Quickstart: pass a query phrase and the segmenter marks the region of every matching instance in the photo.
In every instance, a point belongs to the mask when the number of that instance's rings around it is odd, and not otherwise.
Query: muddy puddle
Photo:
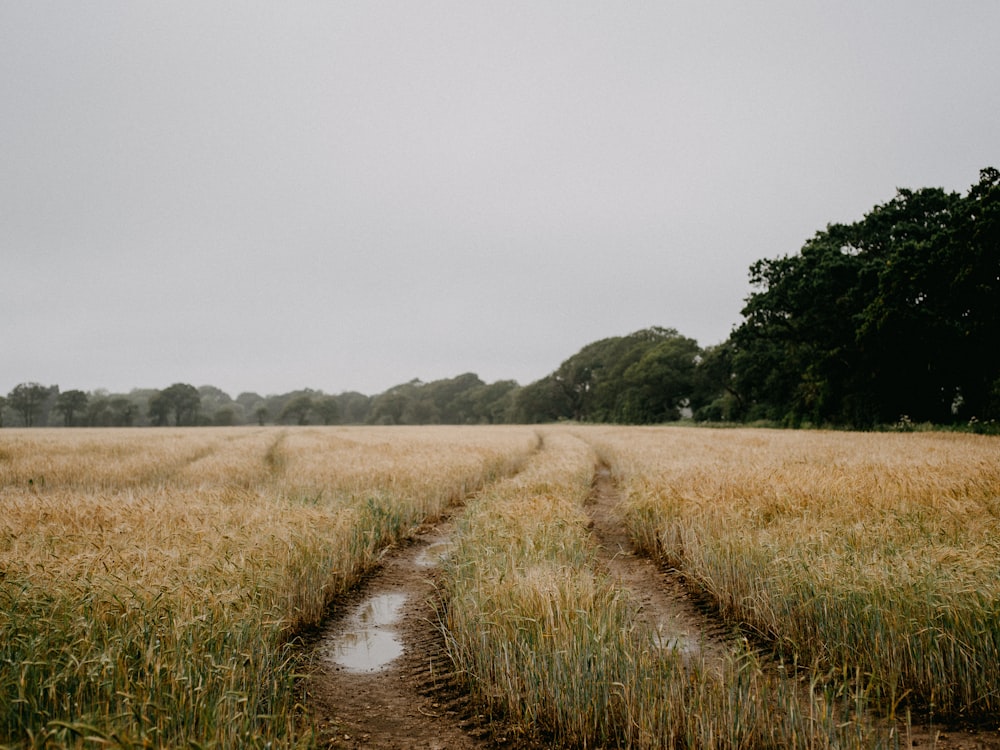
[[[383,557],[382,565],[328,623],[315,648],[314,669],[308,682],[309,708],[319,747],[382,750],[405,748],[468,750],[493,746],[487,739],[486,719],[472,706],[463,685],[457,679],[437,623],[435,569],[448,553],[452,525],[441,518]]]
[[[664,630],[663,624],[658,624],[654,639],[654,645],[661,650],[675,652],[686,661],[691,661],[702,654],[702,650],[700,642],[684,634],[672,633]]]
[[[417,567],[424,568],[433,568],[438,566],[448,557],[451,547],[451,542],[447,539],[430,543],[419,552],[415,558],[414,563]]]
[[[384,669],[403,654],[404,648],[401,638],[395,627],[400,619],[402,610],[408,595],[399,591],[370,596],[347,618],[343,630],[330,636],[325,647],[325,657],[336,665],[351,672],[374,672]]]

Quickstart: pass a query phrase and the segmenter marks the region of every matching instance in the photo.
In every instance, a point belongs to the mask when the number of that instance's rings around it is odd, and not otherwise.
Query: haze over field
[[[937,186],[964,192],[997,157],[1000,126],[1000,5],[984,0],[954,4],[922,2],[612,4],[587,2],[472,4],[455,2],[179,3],[155,6],[101,1],[82,6],[43,2],[4,4],[0,11],[0,256],[4,282],[0,302],[0,394],[23,381],[117,391],[187,382],[272,394],[303,387],[376,393],[417,376],[427,381],[473,371],[486,381],[539,379],[588,342],[656,325],[672,327],[706,345],[722,341],[739,321],[751,262],[792,252],[830,222],[853,221],[903,187]]]

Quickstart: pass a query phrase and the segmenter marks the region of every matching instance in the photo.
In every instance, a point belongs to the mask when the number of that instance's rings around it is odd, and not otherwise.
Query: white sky
[[[983,166],[1000,166],[1000,2],[980,1],[714,2],[415,2],[53,2],[8,0],[0,8],[0,396],[24,380],[87,390],[213,384],[229,392],[279,393],[302,387],[377,393],[396,383],[476,372],[485,380],[541,378],[586,343],[654,325],[672,327],[706,345],[722,342],[739,321],[752,261],[792,253],[830,222],[855,220],[902,188],[941,187],[965,193]]]

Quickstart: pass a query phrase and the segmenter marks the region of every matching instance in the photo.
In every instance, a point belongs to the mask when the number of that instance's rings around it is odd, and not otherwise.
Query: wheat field
[[[481,703],[526,736],[564,747],[689,748],[823,747],[866,748],[897,746],[900,737],[869,720],[866,698],[853,689],[802,688],[800,675],[779,670],[744,639],[733,637],[721,669],[704,658],[663,646],[652,625],[639,617],[642,593],[623,589],[598,560],[586,510],[596,465],[611,454],[611,445],[633,446],[632,428],[609,432],[603,429],[564,427],[545,430],[543,447],[522,472],[488,487],[469,506],[461,521],[444,573],[445,621],[452,657]],[[655,460],[643,469],[653,471]]]
[[[902,702],[943,717],[996,716],[1000,705],[1000,440],[985,436],[938,433],[875,434],[741,430],[610,429],[594,440],[625,492],[631,533],[646,550],[680,569],[715,602],[723,615],[777,646],[786,659],[858,676],[871,702],[889,712]]]
[[[0,441],[0,742],[39,747],[74,745],[89,737],[124,746],[260,746],[308,741],[298,724],[294,634],[322,619],[326,606],[376,563],[381,551],[416,525],[499,475],[512,472],[537,441],[533,432],[520,428],[470,434],[462,430],[236,429],[2,431]]]
[[[877,434],[562,425],[541,427],[340,427],[53,430],[0,430],[0,745],[15,747],[310,747],[314,742],[298,676],[301,633],[320,622],[335,601],[377,563],[384,551],[428,519],[454,508],[457,531],[439,582],[441,626],[457,670],[484,711],[520,731],[567,747],[899,747],[907,711],[944,719],[1000,716],[1000,528],[1000,441],[991,437],[937,433]],[[640,598],[620,586],[599,563],[586,512],[596,466],[611,468],[634,543],[680,572],[736,634],[721,672],[655,647],[638,614]]]

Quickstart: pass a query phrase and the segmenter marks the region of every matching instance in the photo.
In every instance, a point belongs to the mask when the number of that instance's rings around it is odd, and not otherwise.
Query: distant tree
[[[138,406],[129,398],[125,396],[117,396],[110,399],[109,404],[112,416],[113,423],[117,426],[133,426],[134,421],[139,411]]]
[[[211,385],[205,385],[198,388],[201,403],[200,410],[210,424],[219,425],[225,425],[242,424],[246,411],[243,405],[231,399],[229,395],[219,388]]]
[[[563,386],[552,374],[519,389],[513,399],[513,416],[512,421],[526,424],[545,423],[567,418],[572,412],[571,396]]]
[[[314,406],[312,397],[307,394],[301,394],[293,398],[286,403],[278,419],[283,422],[293,421],[300,425],[305,425],[309,423],[309,415]]]
[[[670,336],[646,349],[639,360],[630,365],[622,374],[621,381],[612,414],[615,421],[636,424],[649,424],[678,420],[681,416],[681,408],[689,405],[694,388],[695,371],[700,349],[695,340],[678,335]]]
[[[159,426],[164,426],[168,424],[170,415],[174,415],[174,424],[178,426],[195,424],[200,410],[200,395],[197,389],[192,385],[183,383],[175,383],[167,388],[154,394],[149,403],[149,414],[154,423]]]
[[[674,418],[678,413],[675,406],[668,407],[666,403],[676,401],[678,405],[689,400],[693,391],[693,372],[698,351],[695,340],[683,337],[674,329],[653,327],[622,336],[606,338],[587,345],[560,365],[550,378],[563,393],[562,404],[555,403],[559,417],[593,422],[654,422]],[[680,378],[681,368],[685,374]]]
[[[372,424],[393,425],[407,423],[406,419],[415,418],[419,416],[410,406],[411,402],[420,398],[420,390],[424,384],[418,378],[406,383],[394,386],[373,398],[367,421]]]
[[[474,373],[465,373],[453,378],[443,379],[427,383],[420,391],[421,399],[429,401],[429,405],[415,406],[415,412],[419,413],[421,419],[448,424],[467,424],[479,422],[479,418],[476,412],[475,393],[486,384]]]
[[[254,392],[240,392],[234,401],[242,406],[246,414],[253,414],[254,410],[265,400],[262,396]]]
[[[126,398],[134,405],[134,409],[131,415],[131,426],[148,426],[154,423],[149,417],[150,409],[150,402],[159,391],[155,389],[146,389],[134,388],[127,394],[116,394],[116,397],[122,397]]]
[[[337,398],[333,396],[322,396],[313,403],[313,410],[322,421],[324,425],[336,424],[339,420],[340,416],[340,407]]]
[[[736,377],[733,366],[733,346],[730,340],[704,350],[695,371],[692,405],[695,419],[701,421],[716,421],[739,420],[745,416],[745,407],[742,395],[736,386]]]
[[[95,427],[105,427],[114,425],[113,415],[111,410],[110,399],[104,392],[95,392],[90,395],[88,402],[86,413],[86,422],[88,426]]]
[[[428,396],[423,394],[419,397],[409,399],[400,417],[399,424],[416,425],[441,424],[441,420],[439,410],[433,401]]]
[[[170,401],[175,420],[175,425],[192,424],[196,422],[200,407],[200,393],[193,385],[182,383],[175,383],[164,390],[164,394]]]
[[[6,407],[7,400],[4,396],[0,396],[0,428],[4,427],[4,411]]]
[[[232,426],[235,422],[235,409],[231,406],[225,406],[215,410],[211,418],[213,426]]]
[[[341,421],[346,424],[364,424],[368,419],[371,406],[372,398],[358,392],[347,392],[341,394],[337,397],[340,408],[341,417]]]
[[[158,391],[149,398],[148,409],[148,414],[151,421],[155,426],[166,426],[169,422],[169,417],[171,412],[172,406],[168,397],[162,391]]]
[[[513,421],[516,395],[521,388],[514,380],[503,380],[481,386],[470,391],[472,413],[476,422],[492,424],[508,423]]]
[[[35,382],[28,382],[17,385],[8,395],[7,400],[10,407],[21,415],[25,427],[32,427],[42,410],[44,403],[50,394],[50,389]]]
[[[267,408],[267,404],[264,398],[258,394],[253,392],[242,392],[235,398],[235,403],[242,412],[244,422],[251,420],[255,421],[261,426],[265,424],[269,413]]]
[[[55,410],[63,415],[65,426],[69,427],[74,425],[76,415],[82,413],[86,410],[88,402],[88,397],[86,393],[80,390],[73,389],[60,393],[56,400],[55,406]]]

